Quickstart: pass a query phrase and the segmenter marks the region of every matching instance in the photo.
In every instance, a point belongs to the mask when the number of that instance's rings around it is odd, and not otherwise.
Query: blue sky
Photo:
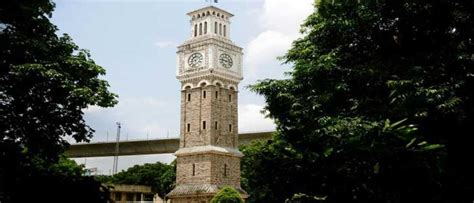
[[[179,92],[180,86],[176,77],[176,47],[190,37],[191,29],[187,12],[210,5],[204,0],[55,0],[56,8],[51,21],[59,28],[59,34],[68,33],[79,47],[89,50],[95,62],[107,69],[107,75],[103,77],[111,84],[110,90],[119,95],[119,103],[116,107],[105,109],[92,106],[84,110],[86,121],[96,132],[93,142],[111,140],[115,138],[117,121],[123,123],[121,139],[153,139],[179,136]],[[299,37],[299,26],[307,16],[313,11],[312,0],[220,0],[216,6],[233,13],[230,36],[233,42],[244,48],[244,80],[240,83],[239,110],[239,132],[274,130],[274,124],[270,119],[266,119],[260,112],[264,104],[264,99],[244,87],[260,79],[271,78],[282,78],[289,67],[281,64],[275,58],[284,54],[293,40]],[[119,170],[138,164],[157,161],[170,162],[175,158],[171,155],[120,156]],[[108,174],[112,166],[112,157],[76,159],[77,163],[85,163],[87,168],[98,168],[99,173]]]

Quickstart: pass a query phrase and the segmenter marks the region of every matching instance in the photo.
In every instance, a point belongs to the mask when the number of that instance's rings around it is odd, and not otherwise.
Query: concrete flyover
[[[179,138],[172,138],[168,139],[143,140],[131,141],[119,141],[119,156],[132,155],[161,154],[166,154],[173,153],[177,151],[179,147]],[[68,158],[94,157],[115,156],[115,152],[116,142],[100,142],[96,143],[72,144],[65,154]],[[270,140],[273,132],[257,132],[255,133],[243,133],[239,134],[239,141],[240,145],[247,144],[254,140]]]

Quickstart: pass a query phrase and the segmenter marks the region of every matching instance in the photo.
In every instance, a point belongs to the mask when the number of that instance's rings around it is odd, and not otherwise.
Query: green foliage
[[[235,189],[234,188],[229,186],[225,186],[215,195],[211,201],[211,203],[244,203],[243,199],[240,196],[239,192]]]
[[[321,197],[311,196],[304,194],[303,194],[297,193],[299,194],[295,194],[291,199],[288,199],[284,202],[287,203],[315,203],[324,202],[326,199],[326,197]]]
[[[73,187],[91,187],[80,192],[97,192],[81,196],[82,202],[93,202],[102,201],[102,193],[99,184],[85,178],[77,178],[75,173],[65,176],[53,173],[51,167],[59,161],[61,155],[68,146],[65,137],[70,136],[79,142],[88,141],[92,136],[94,131],[84,122],[82,109],[92,105],[104,107],[110,107],[117,103],[115,94],[108,92],[109,83],[99,78],[105,74],[105,69],[95,64],[88,52],[79,48],[68,35],[56,36],[57,29],[49,20],[55,5],[48,0],[39,0],[35,1],[1,1],[0,6],[0,161],[0,202],[28,202],[23,198],[36,197],[35,201],[44,202],[57,201],[52,199],[42,200],[60,192],[51,190],[37,196],[33,195],[22,196],[19,194],[32,194],[35,186],[42,188],[37,181],[50,179],[49,184],[71,183],[71,191],[76,191]],[[101,200],[85,199],[86,197],[98,198]],[[55,169],[60,170],[65,169],[60,167]],[[74,171],[61,171],[69,173]]]
[[[474,152],[468,144],[473,142],[474,108],[474,74],[473,13],[474,3],[470,1],[357,1],[321,0],[316,3],[317,11],[308,17],[302,27],[303,37],[295,41],[292,47],[282,59],[294,67],[287,80],[263,80],[250,88],[266,98],[267,105],[265,109],[269,117],[275,120],[278,132],[273,141],[253,144],[242,149],[246,156],[242,162],[243,186],[250,194],[249,202],[283,202],[298,193],[319,197],[326,197],[325,202],[461,202],[472,201],[474,184],[473,168],[463,157]]]
[[[136,165],[132,167],[127,169],[126,171],[122,171],[112,176],[99,176],[95,179],[104,183],[121,184],[140,185],[144,185],[151,186],[153,192],[157,193],[161,198],[165,198],[166,194],[170,192],[173,189],[176,177],[176,163],[172,162],[170,165],[159,162],[152,164]]]

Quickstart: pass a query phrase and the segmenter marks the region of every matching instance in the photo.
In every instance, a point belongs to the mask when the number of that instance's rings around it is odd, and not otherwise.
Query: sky
[[[210,5],[204,0],[55,0],[56,7],[51,20],[59,29],[58,34],[67,33],[80,48],[89,50],[95,62],[105,68],[108,73],[102,78],[109,82],[111,91],[119,95],[119,104],[111,108],[101,108],[94,106],[84,109],[86,123],[96,130],[92,142],[114,141],[116,134],[116,122],[122,123],[121,140],[173,138],[179,137],[180,103],[180,84],[176,77],[176,47],[191,37],[191,27],[186,13]],[[275,129],[274,122],[260,112],[265,104],[264,98],[248,90],[247,86],[263,79],[270,78],[280,79],[285,77],[284,73],[290,70],[290,65],[283,65],[276,58],[285,54],[291,46],[292,41],[301,36],[299,32],[300,25],[313,10],[313,0],[221,0],[214,5],[236,15],[231,20],[231,40],[244,49],[243,80],[239,86],[239,132],[271,131]],[[120,156],[118,165],[119,171],[134,165],[159,161],[170,163],[175,158],[172,154],[158,155]],[[85,164],[87,168],[96,168],[100,174],[110,174],[114,157],[74,159],[81,164]]]

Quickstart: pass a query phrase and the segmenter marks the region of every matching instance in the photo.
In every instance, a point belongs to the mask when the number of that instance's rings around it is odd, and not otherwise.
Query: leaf
[[[430,144],[432,145],[424,146],[422,149],[422,150],[427,151],[434,150],[442,148],[444,148],[444,145],[438,144]]]
[[[380,169],[380,165],[378,161],[373,167],[374,173],[377,174],[378,174]]]
[[[413,138],[406,146],[406,148],[408,148],[412,145],[414,144],[417,139],[418,138]]]
[[[331,148],[327,148],[324,150],[324,154],[326,158],[327,157],[331,155],[333,151],[333,150],[332,146]]]

